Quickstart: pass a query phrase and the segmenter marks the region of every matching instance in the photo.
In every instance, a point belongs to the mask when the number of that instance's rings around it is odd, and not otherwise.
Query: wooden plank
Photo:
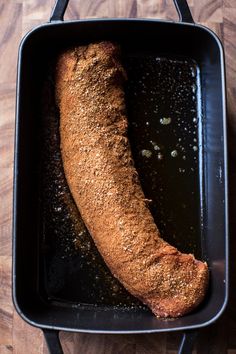
[[[196,22],[200,22],[200,23],[208,21],[210,22],[221,23],[223,22],[223,13],[222,15],[223,7],[223,0],[194,0],[193,16],[195,21]]]
[[[22,3],[11,0],[2,0],[0,4],[1,32],[0,30],[0,60],[1,64],[0,69],[0,84],[5,83],[15,83],[16,75],[16,69],[17,47],[21,37],[22,15]]]
[[[3,354],[11,354],[13,353],[13,349],[12,345],[0,345],[0,353]]]
[[[49,21],[52,7],[53,7],[54,1],[52,0],[26,0],[28,1],[23,1],[23,12],[22,31],[22,35],[23,35],[32,29],[41,24]]]
[[[236,69],[235,65],[236,51],[236,43],[235,39],[236,33],[236,8],[227,7],[225,6],[223,10],[223,15],[224,23],[223,27],[224,37],[225,57],[226,61],[227,95],[228,103],[227,112],[228,110],[229,138],[229,146],[230,156],[233,160],[233,163],[235,163],[235,145],[236,123],[236,112],[235,108],[236,88]],[[233,199],[230,203],[234,203]],[[228,0],[226,4],[228,7]]]
[[[27,324],[13,311],[11,300],[11,236],[12,192],[13,146],[14,124],[15,92],[16,61],[19,42],[23,34],[39,24],[48,21],[54,0],[0,0],[0,19],[1,23],[0,44],[0,176],[0,310],[0,354],[7,354],[12,353],[48,354],[42,331]],[[236,135],[236,111],[235,107],[236,95],[236,0],[188,0],[195,21],[203,24],[215,31],[224,42],[226,58],[229,134],[230,178],[230,231],[233,236],[236,230],[235,214],[236,210],[236,151],[235,147]],[[76,334],[63,332],[60,336],[66,354],[98,354],[120,353],[125,354],[146,354],[159,353],[176,354],[180,338],[179,333],[139,335],[102,335]],[[177,14],[172,0],[71,0],[65,18],[70,19],[104,17],[141,17],[177,20]],[[194,353],[231,354],[236,354],[236,312],[234,290],[231,290],[228,310],[221,319],[212,326],[201,330],[196,348]],[[231,278],[232,289],[236,289],[236,265],[234,261],[236,254],[236,238],[231,237],[231,266],[232,274]]]
[[[224,0],[223,2],[223,6],[227,8],[235,8],[235,0]]]
[[[13,172],[13,151],[14,131],[15,89],[15,83],[2,83],[0,86],[0,150],[1,160],[0,159],[1,169],[0,182],[1,200],[5,201],[0,203],[0,246],[0,256],[11,256],[11,241],[12,219],[12,194]]]
[[[11,0],[9,1],[3,0],[0,5],[0,14],[2,29],[0,36],[0,115],[0,143],[1,165],[0,186],[1,200],[5,201],[0,203],[0,255],[7,256],[11,256],[11,236],[12,214],[12,188],[13,154],[15,102],[15,91],[16,69],[17,47],[21,37],[22,15],[22,4]],[[8,19],[11,18],[14,24],[13,27]]]
[[[137,5],[136,0],[126,2],[122,0],[115,1],[111,0],[103,1],[104,0],[96,1],[91,0],[85,1],[81,1],[71,0],[65,15],[65,19],[93,18],[120,17],[137,17]]]
[[[82,334],[73,334],[64,332],[61,335],[63,346],[65,353],[72,354],[82,353],[89,354],[146,354],[166,354],[166,334],[136,335],[114,335]]]
[[[12,326],[13,308],[11,300],[11,257],[7,256],[0,256],[0,345],[4,346],[11,346],[12,342]]]
[[[13,322],[13,328],[12,343],[14,350],[14,354],[21,354],[25,353],[36,354],[43,354],[44,348],[44,341],[42,331],[32,326],[27,323],[14,311]]]
[[[157,1],[149,0],[137,0],[137,17],[148,18],[152,18],[168,20],[178,20],[178,16],[174,5],[172,1],[161,0]]]

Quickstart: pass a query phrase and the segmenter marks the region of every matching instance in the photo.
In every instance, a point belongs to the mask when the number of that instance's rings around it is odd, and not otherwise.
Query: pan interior
[[[200,188],[201,162],[201,93],[199,68],[193,60],[185,57],[173,58],[165,55],[158,57],[154,55],[139,55],[133,54],[122,57],[128,78],[125,86],[127,111],[129,125],[128,132],[134,160],[146,198],[150,200],[150,210],[164,238],[182,252],[193,253],[197,258],[202,258],[201,233],[201,192]],[[64,306],[71,304],[78,305],[85,304],[126,308],[145,308],[142,304],[130,295],[112,275],[99,254],[76,208],[65,179],[60,152],[59,116],[54,99],[54,87],[53,70],[50,69],[43,90],[41,135],[43,147],[43,152],[41,157],[40,208],[41,240],[40,288],[43,296],[47,301],[59,303]]]

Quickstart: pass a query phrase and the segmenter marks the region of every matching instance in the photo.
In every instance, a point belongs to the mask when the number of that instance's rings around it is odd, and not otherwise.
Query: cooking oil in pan
[[[151,200],[149,206],[155,220],[164,238],[183,252],[193,253],[200,258],[200,223],[201,217],[200,213],[199,164],[199,133],[200,96],[199,71],[194,62],[182,59],[178,60],[163,58],[156,58],[152,56],[143,58],[139,57],[128,58],[126,68],[128,78],[126,94],[129,123],[129,134],[134,161],[140,177],[141,182],[146,198]]]
[[[200,219],[199,178],[198,174],[199,166],[199,103],[200,91],[198,83],[198,70],[195,64],[184,59],[178,60],[150,57],[129,57],[124,60],[128,76],[126,87],[126,96],[129,125],[129,136],[134,159],[146,198],[150,200],[150,209],[164,238],[182,251],[200,256]],[[65,179],[60,152],[59,117],[55,107],[53,81],[49,77],[44,88],[42,139],[43,151],[41,162],[41,200],[42,248],[41,280],[48,300],[64,303],[104,305],[136,308],[142,306],[140,302],[131,296],[112,275],[97,250],[74,203]]]

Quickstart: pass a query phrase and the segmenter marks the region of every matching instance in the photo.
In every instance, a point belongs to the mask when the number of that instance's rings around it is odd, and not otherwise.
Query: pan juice
[[[150,200],[149,207],[163,238],[183,252],[192,253],[197,257],[201,258],[200,245],[201,221],[200,181],[199,168],[201,161],[201,127],[199,70],[195,63],[184,58],[177,60],[150,56],[140,57],[130,56],[123,59],[128,78],[125,87],[127,111],[129,123],[128,133],[134,160],[146,198]],[[129,294],[111,273],[97,250],[91,237],[86,228],[70,193],[64,174],[60,151],[59,116],[54,99],[54,82],[50,72],[43,88],[42,117],[42,138],[43,149],[41,160],[40,184],[41,250],[43,262],[40,266],[40,278],[43,283],[47,300],[59,303],[63,306],[92,304],[96,306],[116,306],[125,309],[146,307]]]
[[[201,96],[200,88],[199,71],[195,62],[184,59],[174,60],[170,58],[152,57],[127,57],[126,62],[126,69],[128,77],[126,88],[126,102],[129,120],[129,137],[136,168],[138,171],[145,197],[151,200],[149,206],[156,223],[161,232],[163,238],[183,252],[192,253],[197,257],[201,257],[200,246],[201,221],[200,184],[199,170],[201,142],[200,102]]]

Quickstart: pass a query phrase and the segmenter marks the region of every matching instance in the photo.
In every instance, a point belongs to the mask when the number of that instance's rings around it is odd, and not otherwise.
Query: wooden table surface
[[[20,40],[25,33],[35,26],[48,20],[53,4],[53,0],[0,0],[0,22],[1,26],[0,39],[0,353],[35,354],[48,353],[41,331],[28,325],[18,316],[13,307],[11,296],[11,253],[13,158],[14,129],[15,113],[15,95],[17,52]],[[216,32],[224,43],[226,58],[228,105],[229,163],[229,182],[230,228],[231,280],[229,304],[224,314],[214,325],[201,330],[194,353],[231,354],[236,354],[236,283],[234,274],[236,274],[236,243],[234,239],[236,235],[236,207],[236,116],[236,0],[188,0],[195,21],[208,26]],[[100,335],[61,333],[60,337],[66,354],[119,354],[160,354],[164,353],[173,354],[177,352],[180,335],[176,333],[168,334],[128,335]],[[89,17],[151,17],[169,19],[178,19],[172,0],[71,0],[65,17],[75,19]]]

